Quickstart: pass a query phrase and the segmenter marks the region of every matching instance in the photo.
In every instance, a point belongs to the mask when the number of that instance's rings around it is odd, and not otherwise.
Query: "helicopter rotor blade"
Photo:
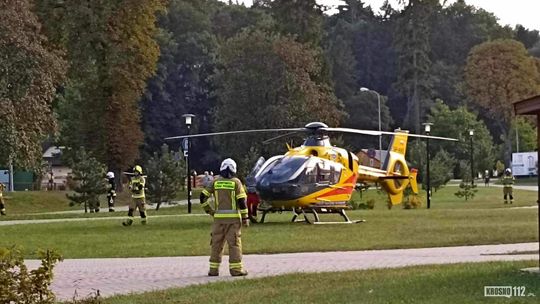
[[[295,132],[290,132],[271,138],[266,140],[261,143],[264,144],[266,144],[265,145],[273,141],[281,138],[290,136],[299,133],[298,131],[293,131]]]
[[[433,136],[427,135],[413,134],[401,132],[374,131],[348,128],[321,128],[322,130],[330,132],[336,132],[349,133],[367,135],[372,135],[376,136],[381,135],[387,135],[406,134],[410,137],[425,138],[441,140],[454,141],[458,141],[457,139],[444,137]]]
[[[274,132],[283,132],[287,131],[292,132],[290,131],[296,132],[303,131],[306,129],[302,128],[283,128],[279,129],[259,129],[247,130],[229,131],[221,132],[205,133],[199,134],[185,135],[169,137],[165,138],[165,140],[170,140],[187,138],[202,137],[222,135],[235,134],[251,133]]]

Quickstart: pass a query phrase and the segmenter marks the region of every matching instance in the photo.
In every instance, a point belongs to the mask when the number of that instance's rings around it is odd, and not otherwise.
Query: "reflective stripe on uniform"
[[[210,192],[205,189],[203,189],[202,191],[202,195],[203,194],[208,197],[211,195]]]
[[[232,191],[231,194],[231,208],[235,210],[237,209],[235,197],[235,191]]]
[[[217,210],[215,214],[214,213],[214,218],[241,218],[241,214],[237,211],[239,210]]]
[[[210,264],[210,268],[214,269],[218,269],[220,265],[220,263],[212,262],[208,263]]]
[[[206,202],[201,204],[201,205],[203,208],[209,206],[209,202],[207,200]]]
[[[248,214],[248,209],[247,208],[245,209],[241,209],[240,212],[242,214]]]
[[[217,190],[235,190],[235,182],[233,181],[225,181],[219,180],[214,183],[214,189]]]
[[[239,193],[241,194],[236,195],[236,199],[247,198],[247,195],[244,193]]]
[[[242,263],[243,262],[240,262],[236,263],[229,263],[229,265],[230,269],[241,269],[243,268]]]

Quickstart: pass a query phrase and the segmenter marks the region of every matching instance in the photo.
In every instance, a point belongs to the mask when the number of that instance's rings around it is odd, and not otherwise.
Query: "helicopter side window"
[[[304,179],[304,182],[307,183],[312,184],[317,183],[318,167],[318,165],[313,163],[311,163],[306,167],[306,171]]]
[[[322,162],[317,164],[316,169],[317,167],[317,183],[323,183],[334,184],[338,183],[341,175],[341,166],[337,166],[333,164],[330,164],[326,162]]]
[[[331,181],[331,168],[326,162],[322,162],[317,164],[317,183],[330,183]]]

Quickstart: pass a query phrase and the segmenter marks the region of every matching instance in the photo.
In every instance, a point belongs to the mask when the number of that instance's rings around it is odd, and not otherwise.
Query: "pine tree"
[[[161,149],[161,153],[155,152],[146,165],[147,181],[147,197],[150,202],[157,204],[156,209],[158,211],[162,202],[170,202],[177,197],[176,196],[186,177],[186,171],[184,159],[183,157],[175,158],[175,153],[171,152],[168,146],[164,144]]]
[[[407,106],[406,125],[416,133],[420,133],[420,127],[421,119],[424,117],[427,101],[430,97],[431,83],[429,72],[431,65],[431,61],[429,57],[430,47],[429,37],[430,31],[429,24],[429,20],[438,4],[437,0],[411,0],[399,18],[395,34],[395,42],[397,54],[398,70],[398,78],[395,84],[396,88],[402,95],[407,97]]]
[[[73,154],[77,156],[71,164],[72,171],[72,179],[70,187],[75,191],[75,194],[65,194],[73,204],[84,204],[85,214],[89,209],[92,211],[96,209],[99,204],[99,196],[107,192],[106,181],[105,179],[106,167],[95,158],[90,155],[82,148],[76,153]]]

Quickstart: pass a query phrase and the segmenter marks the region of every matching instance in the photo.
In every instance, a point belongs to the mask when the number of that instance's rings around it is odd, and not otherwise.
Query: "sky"
[[[466,0],[466,3],[478,7],[495,14],[499,18],[499,22],[503,25],[509,24],[512,28],[517,24],[522,24],[525,28],[539,30],[540,32],[540,0]],[[363,0],[366,4],[371,6],[375,10],[381,7],[384,0]],[[339,0],[317,0],[318,3],[330,6],[335,6],[344,2]],[[251,5],[252,0],[238,0],[239,4],[243,2],[247,5]],[[390,2],[394,7],[398,0],[390,0]],[[456,0],[447,0],[448,5]]]

